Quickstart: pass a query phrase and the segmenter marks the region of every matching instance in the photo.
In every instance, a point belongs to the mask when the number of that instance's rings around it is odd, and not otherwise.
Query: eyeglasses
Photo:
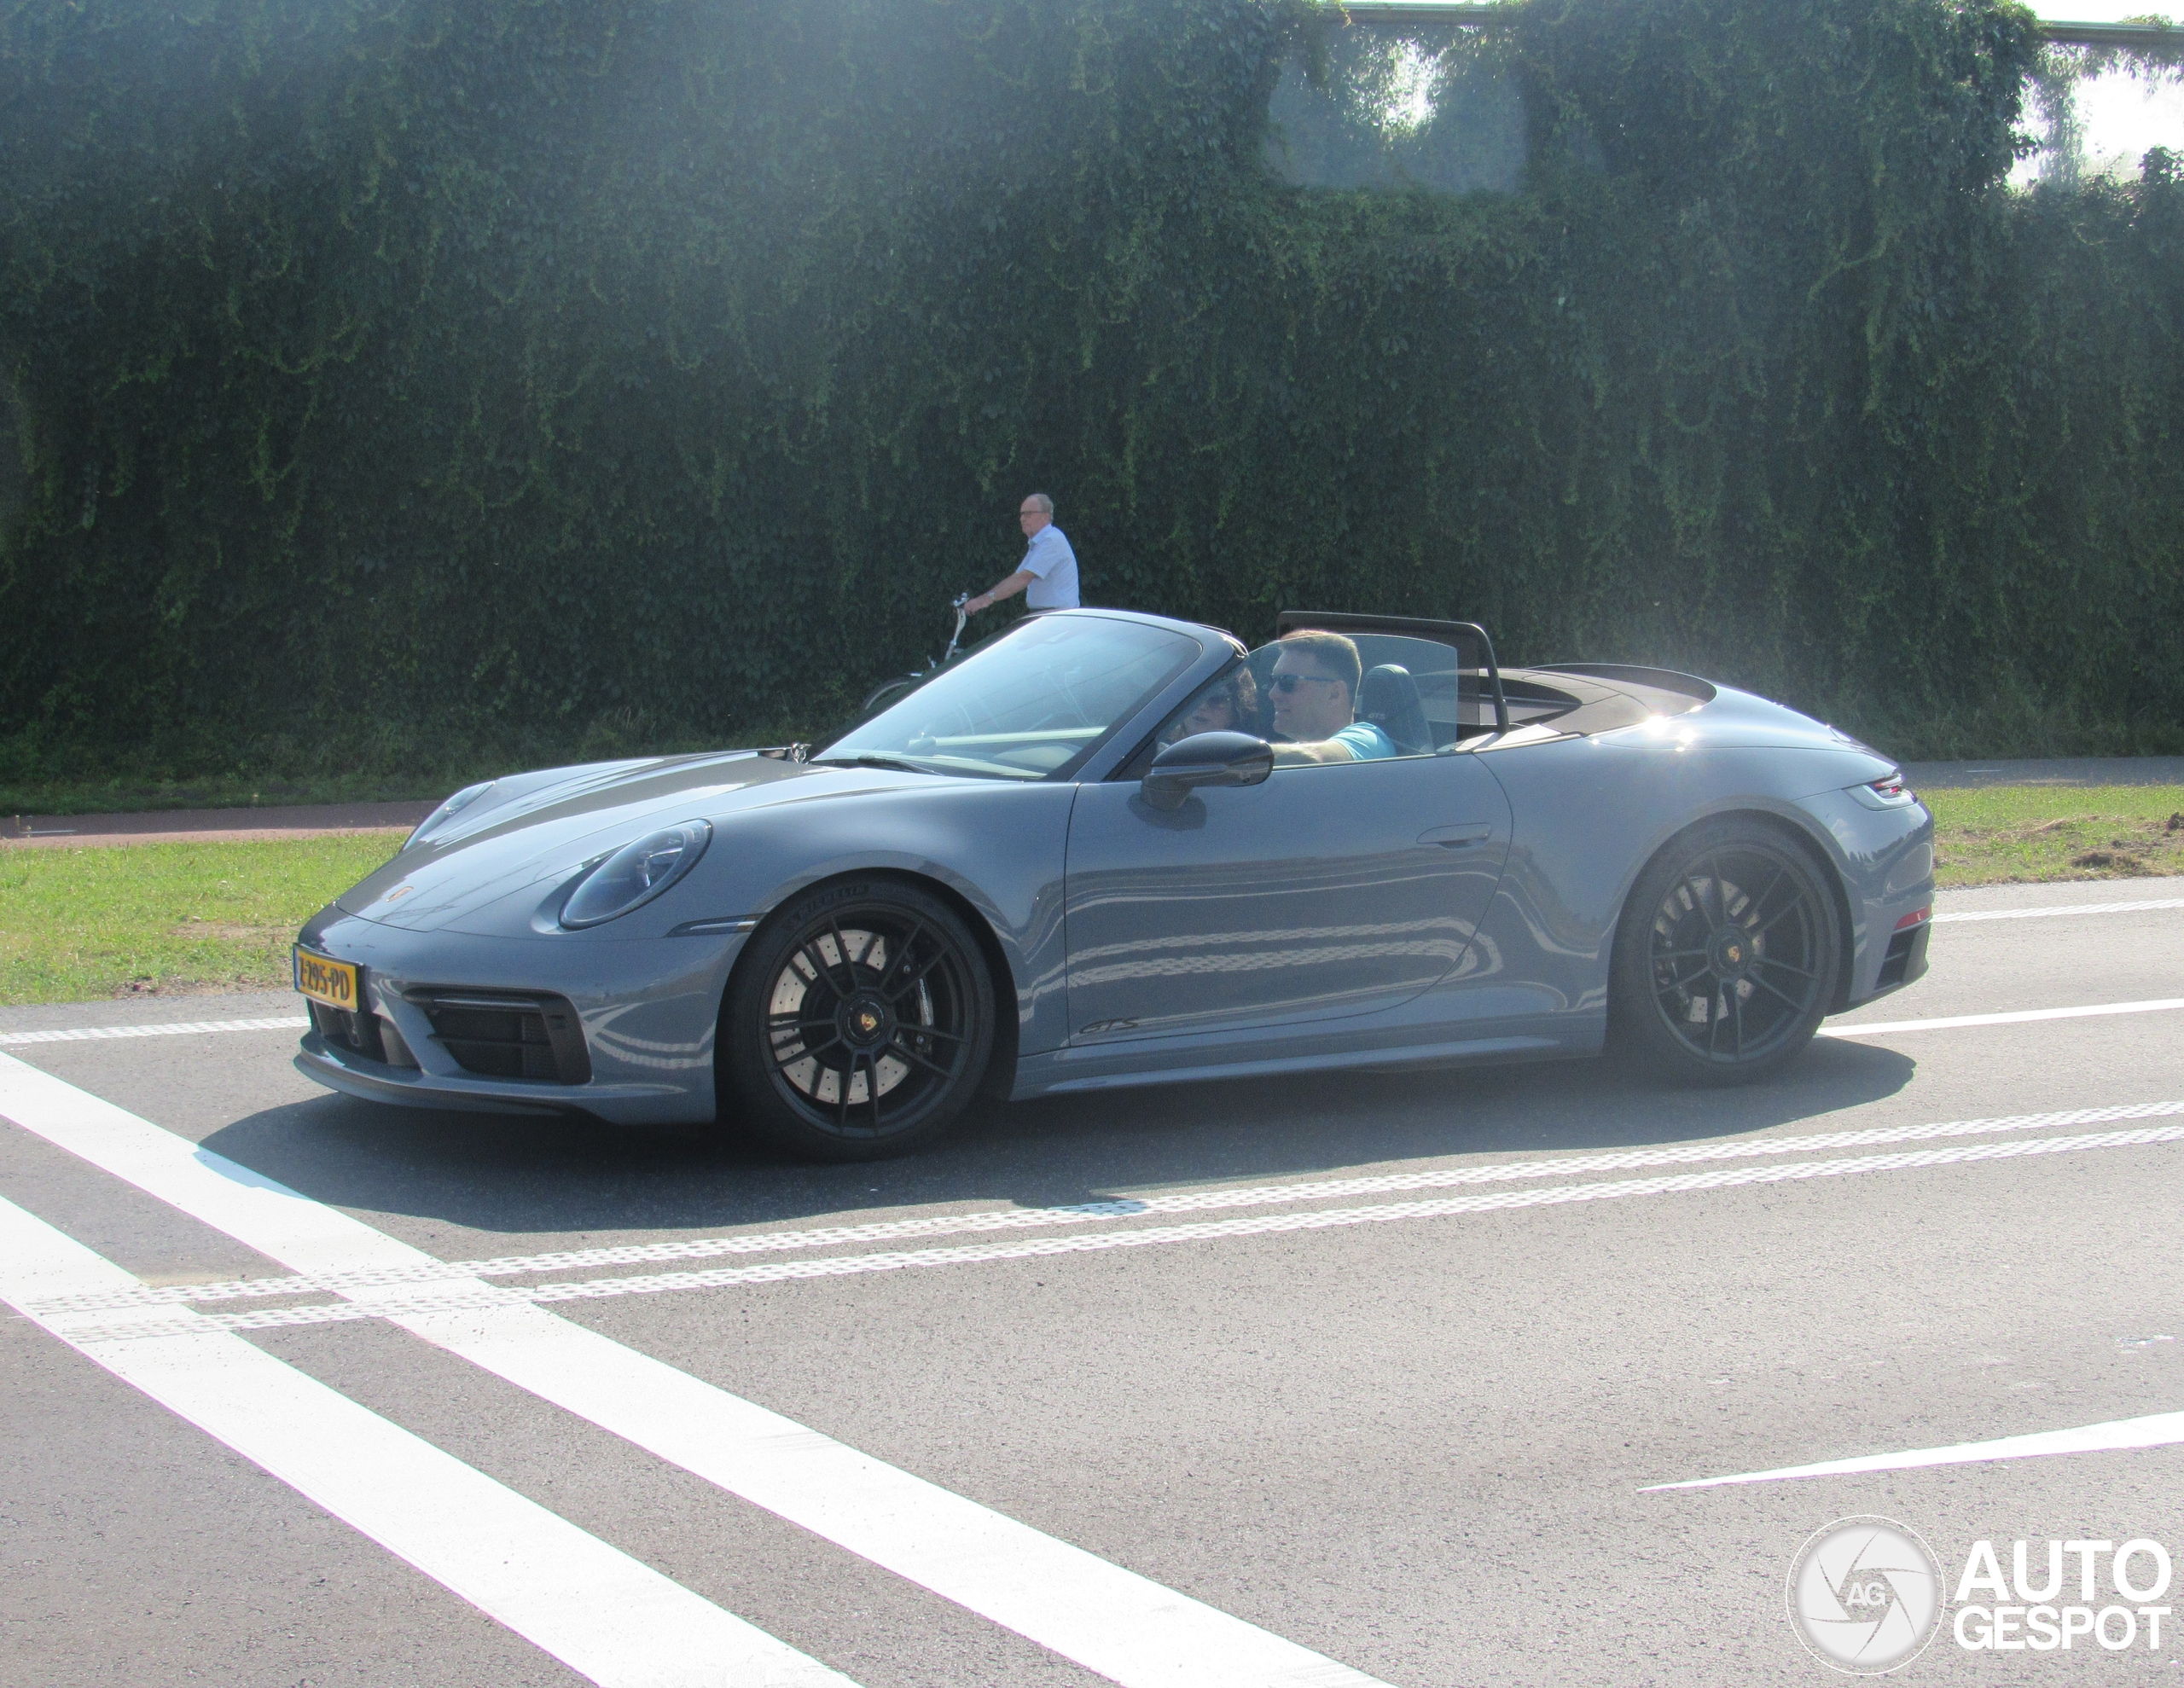
[[[1330,676],[1309,676],[1292,674],[1276,674],[1269,679],[1269,690],[1285,694],[1293,692],[1298,684],[1309,681],[1316,683],[1345,683],[1339,679]]]

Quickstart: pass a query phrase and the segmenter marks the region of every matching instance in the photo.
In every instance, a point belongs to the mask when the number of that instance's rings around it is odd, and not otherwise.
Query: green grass
[[[151,993],[175,995],[282,986],[289,980],[288,946],[303,919],[392,855],[397,838],[386,834],[280,841],[0,850],[0,1005],[80,1001]],[[1924,792],[1937,820],[1937,877],[1944,886],[2184,874],[2184,786],[2018,787]]]
[[[2086,880],[2184,874],[2184,786],[2013,786],[1920,792],[1921,798],[1937,817],[1937,881],[1944,887],[2007,883]]]
[[[21,848],[0,850],[0,1005],[79,1001],[149,993],[172,994],[277,987],[289,981],[288,946],[304,919],[393,854],[400,836],[378,833],[266,842],[151,844],[108,848]]]

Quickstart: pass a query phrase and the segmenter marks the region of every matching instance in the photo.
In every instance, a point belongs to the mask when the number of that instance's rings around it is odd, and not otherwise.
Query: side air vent
[[[413,989],[404,998],[422,1010],[434,1028],[434,1039],[463,1070],[480,1076],[582,1084],[590,1080],[591,1066],[578,1015],[566,1000],[559,996],[449,989]]]
[[[1884,988],[1903,983],[1915,960],[1920,956],[1931,928],[1927,924],[1920,925],[1894,933],[1885,951],[1876,983],[1878,987]]]

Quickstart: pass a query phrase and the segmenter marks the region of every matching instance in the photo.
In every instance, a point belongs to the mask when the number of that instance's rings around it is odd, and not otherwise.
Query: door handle
[[[1451,849],[1461,848],[1486,839],[1491,836],[1492,827],[1490,822],[1470,822],[1428,829],[1419,835],[1418,842],[1421,844],[1435,844]]]

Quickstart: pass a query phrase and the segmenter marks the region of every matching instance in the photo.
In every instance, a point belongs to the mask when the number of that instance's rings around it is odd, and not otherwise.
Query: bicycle
[[[897,676],[881,682],[865,697],[860,707],[861,716],[868,717],[891,705],[952,664],[969,614],[965,606],[972,595],[967,592],[957,595],[950,605],[956,612],[955,629],[942,655],[923,670]]]

